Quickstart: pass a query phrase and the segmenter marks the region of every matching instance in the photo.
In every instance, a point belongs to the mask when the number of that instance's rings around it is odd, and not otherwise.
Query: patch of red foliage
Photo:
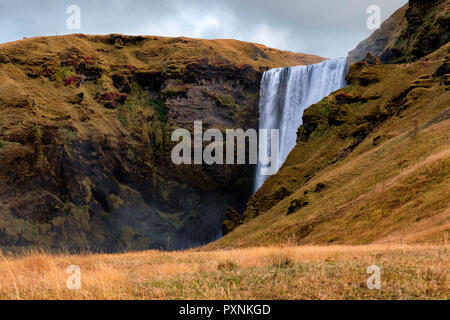
[[[86,68],[86,67],[94,64],[98,59],[92,56],[73,55],[69,57],[60,65],[73,67],[76,71],[81,71]]]
[[[351,97],[349,94],[345,93],[340,93],[336,94],[336,97],[343,97],[347,98]]]
[[[78,76],[72,76],[64,80],[65,82],[65,86],[75,85],[79,84],[79,80]]]
[[[79,63],[78,61],[74,60],[69,60],[68,63],[68,65],[75,67],[75,68],[78,67]]]
[[[53,74],[53,70],[50,68],[46,67],[44,70],[44,72],[43,72],[45,76],[51,76]]]
[[[244,71],[249,69],[250,67],[251,69],[251,66],[247,64],[243,64],[245,65],[238,65],[237,68],[239,71]]]
[[[97,94],[96,100],[103,102],[107,108],[114,109],[118,104],[122,104],[126,101],[127,95],[116,92],[108,92],[101,94]]]
[[[85,56],[87,57],[83,57],[84,63],[88,65],[90,65],[94,64],[94,63],[96,59],[94,57],[90,56]]]
[[[430,65],[431,63],[428,61],[423,60],[419,60],[418,63],[421,67],[426,67]]]

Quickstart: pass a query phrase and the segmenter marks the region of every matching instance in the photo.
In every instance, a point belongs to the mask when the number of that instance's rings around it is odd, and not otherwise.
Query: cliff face
[[[280,243],[320,244],[327,243],[347,243],[358,244],[389,240],[443,240],[450,232],[450,108],[450,75],[449,71],[450,47],[447,43],[436,49],[439,42],[427,42],[424,31],[412,31],[414,11],[420,7],[439,16],[443,5],[448,6],[448,2],[425,2],[411,1],[409,8],[401,8],[383,26],[392,30],[404,25],[397,19],[407,12],[408,27],[392,34],[396,36],[387,42],[392,44],[404,36],[406,46],[394,56],[397,61],[410,61],[423,56],[419,61],[402,64],[381,64],[379,59],[370,54],[350,67],[347,78],[348,86],[331,94],[320,102],[309,107],[303,114],[303,124],[298,130],[297,143],[278,173],[268,178],[264,184],[249,200],[243,222],[232,232],[209,246],[218,247],[256,245]],[[374,52],[386,62],[394,57],[387,54],[390,45],[383,44]],[[357,47],[373,50],[379,31]],[[449,35],[438,33],[435,38],[444,39]],[[416,46],[420,43],[424,44],[419,55]],[[446,32],[443,24],[440,32]]]
[[[169,156],[174,143],[169,140],[174,128],[192,129],[194,120],[202,120],[204,128],[257,128],[259,83],[263,71],[269,68],[318,62],[324,59],[319,57],[280,51],[253,44],[230,40],[204,40],[177,38],[72,35],[31,39],[0,45],[0,246],[8,247],[36,246],[58,248],[104,250],[162,248],[185,248],[217,239],[228,206],[241,211],[250,195],[252,168],[245,166],[174,165]]]
[[[426,1],[418,0],[411,0],[408,4],[398,10],[381,25],[380,29],[376,30],[369,38],[363,41],[353,50],[349,54],[348,60],[350,64],[360,61],[370,52],[381,59],[381,63],[400,63],[414,61],[431,53],[447,43],[450,36],[450,2],[447,0],[430,0]]]

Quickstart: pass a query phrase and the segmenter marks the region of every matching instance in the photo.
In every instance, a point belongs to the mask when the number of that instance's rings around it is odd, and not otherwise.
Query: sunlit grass
[[[335,246],[265,247],[210,251],[195,250],[180,252],[168,252],[150,251],[120,254],[52,255],[48,253],[31,253],[20,257],[4,255],[0,257],[0,299],[7,299],[436,299],[449,299],[450,295],[448,273],[450,266],[449,246],[401,246],[372,245],[368,246]],[[369,290],[365,283],[370,275],[366,273],[367,266],[375,264],[382,269],[382,290]],[[65,284],[70,275],[65,272],[69,265],[78,265],[81,269],[81,290],[69,290]]]

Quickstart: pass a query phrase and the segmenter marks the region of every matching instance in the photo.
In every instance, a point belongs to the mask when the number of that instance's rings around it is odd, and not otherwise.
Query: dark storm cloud
[[[232,0],[215,1],[211,0],[166,0],[162,1],[148,0],[112,0],[108,1],[98,0],[28,0],[0,0],[0,42],[10,41],[32,36],[74,33],[103,34],[114,33],[174,36],[184,36],[204,38],[229,38],[262,43],[272,47],[299,52],[312,53],[327,57],[345,56],[358,42],[368,36],[372,31],[367,28],[366,23],[368,16],[366,10],[369,5],[379,5],[383,20],[408,1],[406,0]],[[66,12],[67,7],[73,4],[81,8],[81,30],[67,30],[66,21],[69,16]]]

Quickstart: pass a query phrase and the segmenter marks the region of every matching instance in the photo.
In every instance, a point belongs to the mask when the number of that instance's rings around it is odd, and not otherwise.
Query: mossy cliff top
[[[0,61],[4,63],[12,62],[23,65],[49,65],[57,63],[66,55],[76,54],[81,51],[84,56],[102,64],[106,68],[125,66],[150,71],[182,71],[187,65],[201,61],[205,61],[215,65],[233,65],[242,67],[246,65],[258,70],[295,65],[303,65],[320,62],[325,59],[318,56],[279,50],[267,47],[263,45],[234,40],[220,39],[214,40],[196,39],[181,37],[174,38],[151,36],[129,36],[117,34],[102,36],[95,36],[80,34],[73,35],[31,38],[0,45]]]

